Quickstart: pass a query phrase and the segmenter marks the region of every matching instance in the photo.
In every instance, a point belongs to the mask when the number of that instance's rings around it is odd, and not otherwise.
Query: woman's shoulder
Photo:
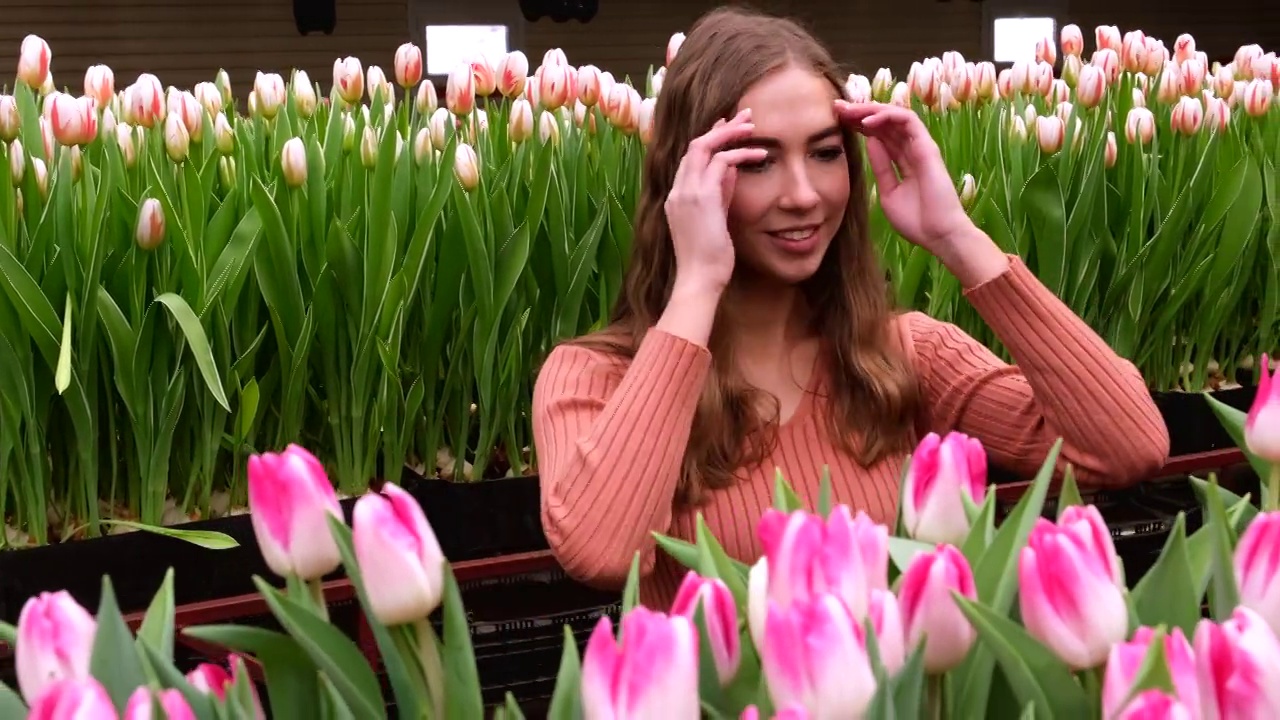
[[[631,338],[619,332],[606,329],[560,342],[550,351],[542,365],[541,374],[567,371],[617,373],[625,372],[631,361]]]

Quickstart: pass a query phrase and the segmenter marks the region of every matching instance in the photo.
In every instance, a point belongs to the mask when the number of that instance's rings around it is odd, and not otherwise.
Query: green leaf
[[[1064,479],[1061,486],[1057,500],[1057,517],[1060,519],[1067,508],[1074,506],[1082,506],[1084,503],[1077,485],[1072,468],[1068,466],[1067,470],[1064,474]]]
[[[1248,496],[1242,497],[1214,483],[1192,476],[1189,480],[1200,502],[1205,515],[1210,513],[1210,496],[1215,494],[1220,497],[1223,504],[1229,506],[1228,516],[1230,523],[1229,527],[1233,534],[1238,535],[1253,521],[1259,511],[1257,506],[1250,502]]]
[[[0,642],[8,645],[12,647],[16,645],[17,632],[16,627],[8,623],[0,622]]]
[[[689,569],[698,570],[701,564],[698,546],[686,541],[664,535],[655,532],[653,535],[658,546],[666,552],[679,563]],[[750,566],[735,559],[730,558],[730,563],[734,569],[745,577],[750,572]],[[890,538],[891,546],[894,538]]]
[[[176,689],[181,693],[199,720],[221,720],[215,712],[212,697],[196,689],[188,683],[184,675],[174,667],[171,661],[164,658],[146,642],[138,645],[141,656],[153,675],[157,678],[160,687]]]
[[[1247,413],[1224,403],[1213,397],[1212,393],[1207,392],[1203,395],[1225,430],[1226,430],[1260,478],[1267,478],[1271,469],[1269,463],[1250,452],[1245,441],[1244,426],[1247,417]]]
[[[483,716],[483,706],[480,681],[477,672],[466,612],[462,602],[460,591],[451,567],[446,567],[445,573],[444,616],[444,647],[443,658],[447,691],[446,698],[445,716],[451,720],[471,720]]]
[[[1019,624],[983,605],[953,593],[957,605],[976,630],[981,641],[992,653],[1003,670],[1020,705],[1035,703],[1038,716],[1047,717],[1080,718],[1089,716],[1090,699],[1076,681],[1071,669],[1042,644],[1033,638]]]
[[[103,686],[118,710],[125,708],[129,697],[137,687],[147,682],[135,641],[119,610],[109,577],[103,576],[100,605],[96,614],[97,628],[90,660],[90,672]]]
[[[24,718],[28,716],[28,709],[18,694],[7,685],[0,683],[0,717],[9,718]]]
[[[137,634],[136,642],[149,644],[164,660],[172,662],[174,643],[174,617],[175,611],[174,588],[174,569],[169,567],[160,587],[149,605]]]
[[[1051,164],[1045,164],[1029,179],[1022,191],[1021,204],[1032,230],[1034,251],[1037,262],[1037,275],[1045,285],[1059,295],[1063,294],[1067,268],[1066,211],[1061,185]]]
[[[208,339],[198,318],[185,299],[175,293],[163,293],[155,299],[168,308],[183,332],[200,372],[207,386],[220,405],[230,413],[230,408]]]
[[[272,717],[282,720],[312,720],[320,716],[318,701],[318,668],[296,640],[288,635],[258,627],[235,625],[211,625],[184,628],[183,635],[217,644],[228,649],[253,656],[262,664],[265,678]]]
[[[773,497],[774,507],[781,512],[788,513],[798,510],[805,510],[803,503],[786,480],[780,468],[776,470]]]
[[[151,525],[127,520],[105,520],[100,520],[101,525],[126,527],[184,541],[210,550],[223,550],[239,547],[239,543],[231,536],[221,532],[204,530],[188,530],[172,527]]]
[[[890,557],[894,564],[901,572],[905,572],[915,557],[921,553],[933,551],[936,547],[932,544],[903,537],[890,536],[888,540],[888,549]]]
[[[333,682],[335,688],[351,709],[361,718],[385,718],[385,708],[376,676],[357,646],[337,628],[316,615],[313,611],[292,600],[255,575],[254,582],[275,617],[325,675]]]
[[[824,465],[820,481],[819,495],[817,512],[824,520],[828,518],[832,508],[832,491],[830,471],[830,465]]]
[[[741,570],[742,565],[735,565],[708,527],[700,512],[697,517],[697,526],[696,535],[699,547],[705,550],[713,565],[714,569],[712,576],[717,577],[723,581],[732,593],[738,606],[745,607],[748,598],[747,579],[747,574]]]
[[[1138,619],[1141,624],[1150,626],[1169,625],[1182,628],[1190,637],[1200,618],[1200,596],[1195,593],[1197,584],[1192,572],[1185,531],[1185,513],[1179,513],[1161,554],[1153,566],[1138,583],[1131,593]]]
[[[1234,570],[1234,538],[1230,528],[1221,495],[1215,492],[1208,492],[1208,511],[1205,526],[1212,529],[1213,560],[1209,592],[1210,605],[1214,619],[1220,622],[1228,618],[1239,603],[1239,592]],[[1216,478],[1210,477],[1210,488],[1217,488]],[[1192,632],[1185,629],[1189,637]]]
[[[640,555],[639,550],[634,554],[622,596],[622,613],[624,615],[639,603]]]
[[[581,680],[581,667],[575,638],[571,627],[567,623],[564,627],[563,650],[554,691],[549,705],[548,720],[581,720],[580,684]]]

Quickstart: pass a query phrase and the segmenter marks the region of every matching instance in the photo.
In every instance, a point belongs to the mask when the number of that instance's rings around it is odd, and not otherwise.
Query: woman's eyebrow
[[[782,147],[782,142],[777,138],[766,136],[750,136],[734,144],[738,147],[754,147],[776,149]],[[841,126],[833,125],[808,136],[807,144],[812,144],[841,134]]]

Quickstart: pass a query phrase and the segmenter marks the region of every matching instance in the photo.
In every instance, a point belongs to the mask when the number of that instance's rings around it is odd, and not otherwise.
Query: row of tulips
[[[623,594],[620,625],[601,617],[582,655],[568,632],[551,718],[776,718],[1003,717],[1241,719],[1280,716],[1280,519],[1274,487],[1263,493],[1264,511],[1209,482],[1197,482],[1207,518],[1189,537],[1181,514],[1157,563],[1131,587],[1099,508],[1083,504],[1068,473],[1053,520],[1042,514],[1059,446],[1052,449],[1031,489],[999,524],[985,478],[985,452],[976,440],[954,433],[925,438],[908,462],[896,530],[832,501],[826,486],[815,513],[804,509],[780,477],[774,503],[756,525],[763,554],[751,567],[728,557],[703,525],[694,544],[656,535],[660,547],[690,567],[668,612],[638,606],[638,558]],[[158,593],[135,639],[122,622],[107,581],[96,619],[62,591],[29,599],[15,627],[0,626],[0,634],[14,647],[20,694],[0,685],[0,715],[95,720],[262,718],[268,706],[274,717],[387,717],[379,682],[354,642],[329,624],[320,578],[344,566],[368,619],[401,717],[484,718],[466,618],[455,580],[420,506],[394,484],[370,491],[356,502],[351,529],[344,524],[335,491],[316,457],[299,446],[252,457],[247,466],[256,539],[269,568],[286,581],[283,591],[257,577],[258,588],[284,632],[226,625],[184,628],[183,634],[225,646],[231,653],[226,667],[204,663],[184,676],[173,665],[172,574]],[[1280,390],[1268,390],[1248,414],[1215,405],[1250,457],[1280,475]],[[261,664],[267,681],[265,703],[246,671],[245,656]],[[494,717],[522,718],[518,703],[509,695]],[[1211,617],[1201,617],[1206,592]]]
[[[628,258],[643,149],[666,72],[660,67],[639,87],[552,49],[535,68],[520,51],[463,64],[450,74],[442,98],[423,73],[421,49],[407,43],[394,54],[391,74],[350,57],[335,60],[328,96],[306,73],[259,74],[238,101],[225,71],[187,92],[145,73],[123,88],[105,65],[89,68],[80,91],[56,91],[49,44],[33,35],[22,42],[13,92],[0,99],[0,249],[0,420],[0,514],[8,526],[0,542],[20,545],[128,529],[113,519],[170,524],[232,511],[246,504],[248,456],[295,442],[315,450],[343,495],[360,492],[373,476],[395,481],[406,462],[427,476],[472,480],[536,472],[528,409],[536,364],[555,341],[600,326],[618,292]],[[1142,369],[1154,387],[1200,389],[1246,367],[1280,338],[1275,166],[1280,130],[1270,98],[1276,57],[1249,46],[1226,68],[1206,67],[1191,38],[1180,38],[1171,54],[1155,39],[1098,30],[1098,49],[1086,65],[1078,29],[1065,28],[1062,43],[1043,42],[1039,58],[1003,72],[952,53],[919,63],[901,83],[888,71],[848,80],[849,96],[909,104],[926,117],[974,218]],[[896,237],[873,204],[873,228],[902,304],[955,323],[1001,350],[954,280],[929,255]],[[667,47],[667,63],[680,51],[678,32]]]

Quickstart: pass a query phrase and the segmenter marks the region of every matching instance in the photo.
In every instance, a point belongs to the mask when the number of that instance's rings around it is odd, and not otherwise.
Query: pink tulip
[[[963,660],[976,640],[976,632],[955,602],[952,593],[957,592],[967,599],[976,600],[977,593],[971,568],[966,558],[953,545],[940,545],[934,550],[916,555],[901,578],[898,594],[908,648],[917,648],[922,641],[925,645],[924,662],[927,672],[939,673],[953,668]]]
[[[1280,717],[1280,643],[1262,618],[1247,608],[1238,606],[1229,619],[1219,624],[1206,619],[1197,624],[1194,641],[1203,720],[1234,720],[1238,718],[1259,719]]]
[[[361,570],[371,611],[382,624],[390,626],[410,623],[428,617],[439,605],[443,591],[445,559],[438,542],[421,508],[411,495],[393,484],[385,484],[381,493],[370,492],[358,500],[353,511],[353,541],[356,558]]]
[[[1123,709],[1127,718],[1138,704],[1137,698],[1126,705],[1122,705],[1138,679],[1138,674],[1148,655],[1155,632],[1151,627],[1142,627],[1136,631],[1132,640],[1115,644],[1109,651],[1102,692],[1103,717],[1112,718]],[[1166,665],[1172,679],[1177,701],[1199,714],[1200,700],[1196,660],[1192,647],[1180,628],[1174,628],[1163,640]]]
[[[876,639],[881,662],[890,677],[898,672],[906,662],[906,638],[900,606],[897,597],[889,590],[875,589],[870,592],[868,614]]]
[[[153,706],[157,700],[162,712],[159,717],[168,720],[196,720],[195,714],[179,690],[173,689],[160,690],[154,694],[147,686],[141,686],[131,695],[126,706],[123,720],[151,720],[156,716],[153,712]]]
[[[499,62],[495,70],[498,91],[506,98],[513,98],[520,97],[524,92],[528,80],[529,64],[527,56],[519,49],[506,53]]]
[[[690,570],[685,576],[673,602],[670,613],[674,616],[682,616],[693,620],[698,607],[702,607],[712,652],[721,686],[725,686],[736,676],[741,658],[741,652],[737,610],[735,599],[726,584],[718,578],[704,578]]]
[[[1246,445],[1253,454],[1272,463],[1280,463],[1280,372],[1273,376],[1269,368],[1269,358],[1264,355],[1262,359],[1262,369],[1255,399],[1247,415],[1245,425],[1245,435]]]
[[[62,146],[86,145],[96,139],[98,134],[98,115],[92,98],[86,96],[77,98],[61,93],[49,96],[51,104],[48,116],[53,135]]]
[[[412,43],[404,43],[397,50],[394,57],[394,71],[398,84],[403,88],[407,89],[418,84],[422,77],[423,71],[423,58],[421,49]]]
[[[333,86],[339,96],[349,104],[356,104],[361,101],[364,91],[364,72],[360,60],[354,57],[348,57],[344,59],[336,59],[333,68]]]
[[[1251,522],[1240,538],[1234,553],[1234,570],[1239,588],[1240,604],[1254,611],[1267,622],[1274,632],[1280,633],[1280,512],[1267,512],[1259,515]]]
[[[1198,717],[1198,710],[1188,710],[1195,707],[1155,689],[1143,691],[1139,694],[1125,707],[1124,711],[1115,715],[1106,715],[1107,718],[1117,720],[1191,720]]]
[[[1074,669],[1093,668],[1103,663],[1111,645],[1124,639],[1128,628],[1128,614],[1120,565],[1104,522],[1095,506],[1074,506],[1067,509],[1056,525],[1042,518],[1037,521],[1020,556],[1019,567],[1021,617],[1029,633],[1051,649]]]
[[[455,115],[460,117],[469,115],[475,107],[476,97],[476,85],[472,67],[469,63],[459,63],[448,76],[446,83],[446,107]]]
[[[766,610],[770,600],[787,609],[793,602],[806,602],[821,593],[832,592],[847,605],[852,615],[860,621],[866,617],[870,590],[887,588],[888,566],[888,530],[861,511],[854,515],[847,505],[834,507],[825,522],[819,515],[798,511],[788,514],[772,509],[766,511],[757,527],[763,550],[763,556],[749,578],[749,624],[753,639],[758,647],[763,641]]]
[[[46,689],[63,680],[81,681],[90,677],[89,667],[96,630],[96,620],[64,590],[52,593],[43,593],[27,600],[20,613],[16,631],[15,664],[19,689],[28,703],[43,695]]]
[[[766,641],[761,655],[763,672],[773,704],[777,707],[802,706],[816,718],[842,718],[859,717],[869,705],[876,691],[876,681],[867,652],[863,626],[835,595],[824,594],[786,608],[771,602],[766,623]]]
[[[792,705],[778,711],[773,715],[772,720],[810,720],[810,714],[802,706]],[[759,710],[754,704],[744,709],[738,720],[759,720],[760,716]]]
[[[969,523],[962,498],[966,494],[980,505],[985,497],[987,464],[985,453],[980,442],[961,433],[952,432],[941,438],[935,433],[927,434],[912,454],[902,497],[904,523],[911,537],[928,543],[961,544],[969,533]]]
[[[51,51],[47,42],[39,36],[30,34],[25,36],[21,44],[17,72],[17,78],[34,90],[40,90],[47,80],[50,72]]]
[[[622,642],[615,641],[609,617],[602,617],[591,635],[584,655],[581,679],[583,720],[645,719],[662,720],[695,720],[700,717],[698,682],[698,633],[690,619],[680,616],[669,616],[636,606],[621,619]]]
[[[115,720],[119,717],[111,700],[103,686],[91,676],[75,679],[62,679],[47,687],[31,705],[27,716],[27,720]]]
[[[333,488],[321,463],[309,451],[291,443],[283,453],[266,453],[250,456],[248,470],[248,490],[251,520],[258,543],[268,566],[279,576],[296,575],[304,580],[317,579],[335,570],[342,560],[327,523],[328,515],[343,520],[342,510]]]
[[[228,654],[228,661],[226,666],[210,663],[202,663],[185,676],[187,681],[195,690],[207,695],[211,695],[218,700],[225,700],[236,679],[237,675],[243,673],[245,682],[249,682],[244,659],[236,653]],[[253,698],[256,720],[265,720],[265,714],[255,686],[250,683],[250,692]]]

